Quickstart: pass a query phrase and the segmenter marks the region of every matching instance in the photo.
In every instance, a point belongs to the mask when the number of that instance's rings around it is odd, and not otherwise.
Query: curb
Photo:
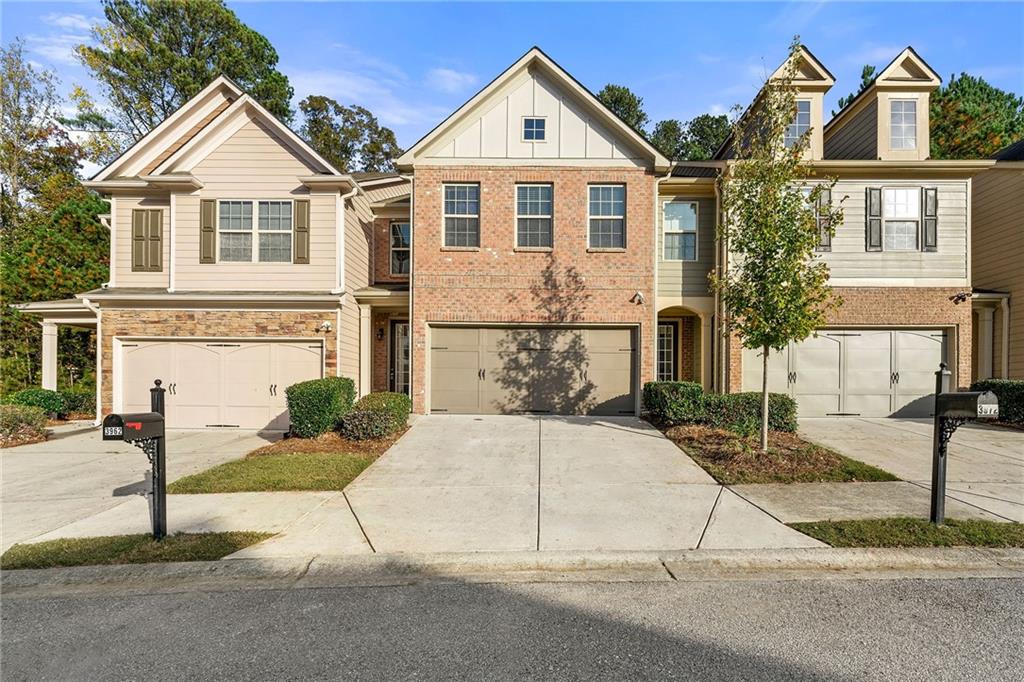
[[[449,554],[404,554],[357,556],[323,556],[289,559],[235,559],[207,562],[145,564],[3,571],[0,582],[4,597],[36,597],[143,594],[196,591],[271,590],[342,587],[375,587],[443,583],[612,582],[697,582],[741,580],[987,578],[1024,578],[1024,549],[946,548],[906,549],[855,549],[813,548],[784,550],[694,550],[659,552],[492,552]]]

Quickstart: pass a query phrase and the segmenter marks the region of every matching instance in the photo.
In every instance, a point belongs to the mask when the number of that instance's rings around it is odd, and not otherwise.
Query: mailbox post
[[[150,479],[152,488],[149,494],[153,538],[160,541],[167,534],[166,506],[166,458],[164,410],[164,389],[160,387],[161,381],[156,379],[155,386],[151,391],[151,413],[111,414],[103,420],[102,435],[103,440],[115,440],[128,442],[143,450],[151,464],[152,470]]]
[[[949,439],[962,423],[979,419],[990,420],[998,417],[998,400],[993,392],[948,392],[950,374],[944,362],[936,373],[936,384],[933,435],[933,455],[931,489],[930,522],[934,524],[944,524],[944,503],[945,499],[947,452]]]

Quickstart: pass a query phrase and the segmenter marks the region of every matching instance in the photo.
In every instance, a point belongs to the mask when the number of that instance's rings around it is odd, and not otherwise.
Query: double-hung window
[[[920,188],[915,187],[883,188],[883,248],[887,251],[914,251],[919,249],[920,197]]]
[[[516,186],[516,247],[551,248],[553,244],[552,209],[553,187],[549,184],[525,184]]]
[[[795,116],[793,122],[787,126],[784,138],[785,147],[789,148],[795,145],[803,135],[809,131],[811,123],[811,102],[808,100],[797,100],[795,104],[796,108]]]
[[[268,201],[224,200],[218,203],[219,260],[223,262],[292,262],[292,202],[287,200],[279,201]],[[256,220],[254,225],[254,203],[256,207]]]
[[[479,220],[480,204],[480,189],[479,184],[444,184],[443,189],[444,199],[443,203],[444,237],[443,245],[447,247],[480,247],[480,224]]]
[[[916,108],[917,102],[913,100],[891,100],[890,105],[890,146],[892,150],[916,150],[917,125],[916,118]]]
[[[676,381],[676,351],[678,331],[678,324],[673,322],[658,323],[657,330],[657,381]]]
[[[410,222],[392,221],[390,225],[390,271],[392,275],[410,275]]]
[[[673,200],[663,203],[663,213],[664,261],[697,261],[698,202]]]
[[[589,185],[588,217],[589,227],[589,247],[598,249],[609,248],[619,249],[625,248],[626,238],[625,203],[625,185]]]

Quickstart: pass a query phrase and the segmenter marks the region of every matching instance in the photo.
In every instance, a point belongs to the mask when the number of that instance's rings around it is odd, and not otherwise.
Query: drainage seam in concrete
[[[363,536],[373,553],[377,553],[363,526],[350,501],[344,491],[342,491],[342,495],[346,502]]]
[[[717,507],[725,486],[720,486],[719,491],[713,504],[695,549],[699,549],[705,535],[710,525],[714,512]]]
[[[678,579],[673,573],[664,560],[659,561],[666,572],[673,581],[678,581]]]
[[[946,497],[961,503],[997,517],[1009,522],[1013,522],[1015,520],[985,508],[951,495],[947,488]],[[930,494],[930,485],[926,485],[914,482],[915,481],[906,481],[910,484],[929,491]]]
[[[536,550],[540,552],[541,520],[541,461],[542,439],[542,417],[538,417],[538,442],[537,465],[537,517]]]
[[[734,494],[738,497],[778,522],[784,525],[788,526],[789,524],[756,503],[745,497],[732,487],[728,486],[722,486],[728,488],[730,492]]]

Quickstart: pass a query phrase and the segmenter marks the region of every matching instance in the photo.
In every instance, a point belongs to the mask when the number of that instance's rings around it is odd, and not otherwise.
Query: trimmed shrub
[[[377,392],[368,394],[356,402],[353,408],[354,411],[374,411],[387,413],[391,417],[394,431],[407,425],[412,405],[411,400],[408,396],[402,393],[386,392]]]
[[[64,397],[59,392],[36,387],[30,387],[10,395],[5,401],[7,404],[24,406],[39,407],[44,413],[57,417],[62,417],[68,412]]]
[[[89,391],[60,391],[59,393],[64,401],[67,414],[72,414],[95,413],[96,409],[95,392]]]
[[[999,421],[1017,424],[1024,424],[1024,380],[998,379],[988,379],[975,382],[971,385],[971,391],[990,391],[996,394],[999,405]]]
[[[378,410],[353,410],[344,416],[341,420],[339,429],[342,436],[351,440],[367,440],[383,438],[395,431],[396,427],[393,416],[389,412]]]
[[[351,379],[342,377],[328,377],[294,384],[285,389],[289,413],[291,434],[304,438],[313,438],[334,429],[343,417],[352,410],[355,392],[354,383]]]
[[[643,403],[653,419],[660,423],[683,423],[700,421],[702,415],[704,392],[702,387],[699,383],[691,382],[649,382],[643,386]]]
[[[31,442],[45,439],[47,415],[41,407],[9,404],[0,405],[0,445],[7,446],[27,442]]]

